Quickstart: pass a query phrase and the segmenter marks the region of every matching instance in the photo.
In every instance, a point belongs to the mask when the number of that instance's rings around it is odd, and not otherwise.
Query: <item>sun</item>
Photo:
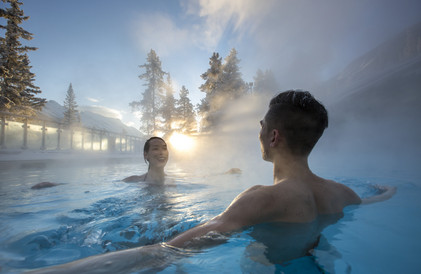
[[[173,148],[179,151],[189,151],[193,149],[195,145],[195,143],[194,139],[186,135],[176,132],[174,132],[171,136],[169,140],[170,143]]]

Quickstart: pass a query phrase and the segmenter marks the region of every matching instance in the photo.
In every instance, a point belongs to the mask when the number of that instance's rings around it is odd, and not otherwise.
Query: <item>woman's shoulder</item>
[[[142,175],[136,175],[130,176],[122,180],[122,181],[127,182],[143,182],[147,179],[146,178],[147,173],[146,173]]]

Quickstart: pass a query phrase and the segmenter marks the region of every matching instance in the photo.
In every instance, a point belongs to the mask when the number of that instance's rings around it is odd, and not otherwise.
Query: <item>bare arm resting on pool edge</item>
[[[164,266],[168,260],[170,262],[183,255],[174,248],[170,248],[164,244],[154,244],[156,245],[151,245],[134,248],[92,256],[82,259],[64,264],[50,267],[33,270],[25,273],[38,274],[50,274],[55,273],[66,274],[99,273],[132,273],[141,270],[146,270]]]
[[[361,204],[370,204],[372,203],[384,201],[389,199],[396,193],[397,189],[396,187],[386,186],[375,186],[375,187],[378,191],[379,192],[375,195],[367,198],[362,199]]]
[[[235,198],[225,211],[208,221],[182,233],[166,243],[172,246],[179,247],[186,247],[196,238],[203,236],[212,231],[223,233],[237,230],[243,227],[267,221],[269,221],[267,212],[261,211],[268,203],[267,199],[265,200],[264,186],[254,186],[243,192]]]

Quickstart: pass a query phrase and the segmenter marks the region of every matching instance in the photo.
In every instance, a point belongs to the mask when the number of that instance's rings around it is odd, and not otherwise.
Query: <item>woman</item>
[[[166,142],[162,138],[158,137],[152,137],[146,141],[144,147],[144,156],[145,162],[149,164],[147,173],[139,176],[135,175],[123,179],[124,182],[143,182],[160,183],[164,183],[165,179],[165,175],[164,168],[168,160],[169,153],[168,151]]]

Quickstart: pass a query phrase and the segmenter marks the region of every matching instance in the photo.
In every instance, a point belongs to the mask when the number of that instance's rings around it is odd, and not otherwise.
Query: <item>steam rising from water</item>
[[[265,183],[271,183],[272,168],[270,164],[262,160],[258,135],[260,128],[259,122],[263,117],[267,109],[269,100],[261,96],[253,95],[248,95],[227,105],[221,110],[222,114],[220,122],[212,132],[212,133],[193,136],[195,143],[196,150],[180,155],[171,151],[171,156],[177,164],[183,165],[187,168],[206,170],[210,174],[222,173],[232,168],[240,168],[246,176],[258,177],[262,175],[268,176]]]
[[[385,171],[400,170],[407,170],[416,171],[420,160],[421,150],[418,141],[421,137],[421,129],[413,126],[418,123],[419,111],[413,103],[409,104],[405,98],[415,94],[410,90],[417,90],[418,85],[414,84],[411,89],[401,90],[401,94],[396,98],[393,107],[386,100],[394,100],[390,92],[396,93],[395,90],[389,91],[384,89],[364,91],[356,98],[350,97],[340,103],[325,105],[329,113],[330,124],[309,157],[310,167],[316,174],[326,172],[332,174],[343,175],[350,170],[363,170],[375,175]],[[260,128],[259,121],[265,116],[270,98],[256,95],[249,95],[227,105],[222,111],[222,117],[220,123],[212,133],[195,137],[196,149],[184,158],[176,157],[176,161],[182,162],[191,168],[208,169],[209,173],[223,172],[234,167],[242,169],[257,184],[272,184],[272,164],[262,160],[258,135]],[[370,95],[379,91],[384,97],[377,98],[378,104],[367,101]]]

